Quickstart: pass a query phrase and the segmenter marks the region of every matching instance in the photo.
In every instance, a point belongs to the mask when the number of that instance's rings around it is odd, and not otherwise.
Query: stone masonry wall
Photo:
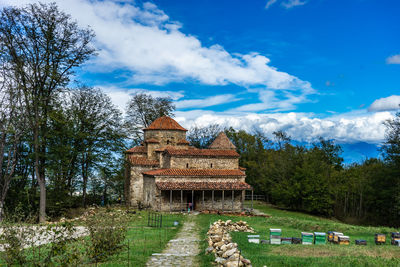
[[[130,172],[129,193],[129,202],[130,206],[137,207],[141,202],[143,205],[143,177],[142,172],[149,171],[147,170],[152,170],[153,168],[149,166],[131,166],[130,168]]]
[[[171,168],[183,169],[187,168],[194,169],[237,169],[239,162],[238,158],[215,158],[211,157],[207,158],[203,157],[199,158],[193,157],[177,157],[171,156],[170,164]]]
[[[159,207],[159,190],[157,190],[155,183],[155,178],[144,176],[143,179],[143,203],[145,207],[148,207],[154,209],[158,209]]]

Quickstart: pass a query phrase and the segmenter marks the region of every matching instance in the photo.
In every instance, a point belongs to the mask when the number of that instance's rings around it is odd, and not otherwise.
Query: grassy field
[[[83,244],[89,241],[87,237],[81,238],[71,245],[78,247],[81,251],[82,257],[79,266],[128,266],[128,262],[130,266],[144,266],[151,255],[153,253],[161,252],[164,248],[170,239],[174,237],[181,227],[185,219],[186,215],[178,214],[162,214],[162,228],[148,227],[148,211],[141,211],[130,215],[130,220],[127,235],[124,244],[126,245],[115,254],[111,256],[106,260],[98,263],[86,257],[84,254],[85,249]],[[26,252],[30,260],[37,262],[40,257],[41,262],[47,253],[49,247],[47,244],[40,247],[35,247],[32,249],[27,249]],[[2,260],[0,257],[0,266],[6,266]],[[179,222],[178,226],[174,226],[174,220]],[[82,225],[82,222],[77,222],[76,225]],[[27,266],[31,266],[34,264],[27,264]]]
[[[105,262],[98,265],[103,266],[128,266],[128,262],[130,262],[130,266],[144,266],[151,254],[161,252],[164,248],[170,239],[174,237],[182,225],[186,215],[176,214],[163,214],[163,228],[157,228],[147,227],[147,220],[148,216],[146,211],[142,211],[132,217],[126,240],[126,247],[119,253],[112,256]],[[174,221],[178,221],[179,225],[176,227],[173,226]]]
[[[400,247],[390,246],[390,232],[399,231],[399,229],[384,227],[370,227],[351,225],[336,221],[300,213],[280,210],[261,203],[256,203],[254,207],[259,210],[271,216],[270,218],[256,217],[242,217],[210,215],[199,215],[199,223],[202,237],[206,239],[206,233],[211,223],[219,219],[225,220],[230,219],[237,221],[241,219],[247,221],[263,239],[269,239],[269,228],[282,228],[282,237],[301,237],[301,231],[313,232],[315,231],[326,232],[331,230],[342,232],[346,235],[350,236],[351,242],[350,246],[341,246],[332,244],[307,246],[303,245],[280,245],[258,244],[247,243],[247,233],[235,232],[231,233],[233,240],[238,243],[244,257],[250,259],[255,267],[267,265],[265,266],[400,266]],[[379,246],[374,244],[374,233],[382,233],[387,234],[387,244]],[[210,266],[210,262],[214,260],[214,255],[205,255],[202,253],[199,257],[202,266]],[[356,246],[354,243],[356,239],[364,239],[368,241],[368,246]],[[202,242],[202,252],[207,246],[207,242]]]

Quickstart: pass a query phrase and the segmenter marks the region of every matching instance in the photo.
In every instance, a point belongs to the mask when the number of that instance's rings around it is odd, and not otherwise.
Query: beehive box
[[[367,245],[367,241],[365,240],[355,240],[355,244],[358,245]]]
[[[327,236],[328,242],[333,242],[334,234],[334,232],[332,231],[328,231],[327,234],[328,232]]]
[[[288,238],[282,237],[281,240],[281,244],[292,244],[292,238]]]
[[[386,235],[384,234],[375,234],[375,243],[378,245],[385,244],[386,242]]]
[[[350,244],[350,240],[349,236],[340,235],[342,236],[338,236],[339,241],[339,245],[348,245]]]
[[[322,244],[326,244],[326,234],[321,232],[314,232],[314,244],[318,245]]]
[[[282,233],[281,229],[272,229],[271,227],[270,232],[270,244],[281,244],[281,231]]]
[[[248,237],[248,242],[250,243],[254,243],[259,244],[260,242],[260,235],[250,235],[246,236]]]
[[[400,233],[398,232],[392,232],[391,235],[391,244],[393,245],[397,245],[398,241],[400,244]]]
[[[302,244],[305,245],[312,245],[313,243],[314,236],[313,233],[304,232],[300,233],[302,234]]]
[[[339,232],[333,232],[333,242],[337,244],[339,243],[339,236],[343,236],[343,233]]]

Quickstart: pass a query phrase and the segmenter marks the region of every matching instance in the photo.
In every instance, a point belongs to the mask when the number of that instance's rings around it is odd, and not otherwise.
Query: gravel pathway
[[[175,239],[170,240],[162,253],[154,253],[149,260],[146,265],[147,267],[160,266],[166,267],[173,266],[192,267],[197,266],[196,261],[196,255],[198,255],[200,251],[199,246],[200,239],[197,232],[195,220],[195,215],[188,215],[186,221],[178,233]]]

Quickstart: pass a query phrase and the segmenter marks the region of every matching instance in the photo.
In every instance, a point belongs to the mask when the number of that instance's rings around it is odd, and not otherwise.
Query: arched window
[[[211,162],[210,167],[213,168],[213,164]]]
[[[167,140],[167,145],[170,144],[170,140]]]
[[[187,163],[186,166],[186,168],[189,168],[189,163]]]

